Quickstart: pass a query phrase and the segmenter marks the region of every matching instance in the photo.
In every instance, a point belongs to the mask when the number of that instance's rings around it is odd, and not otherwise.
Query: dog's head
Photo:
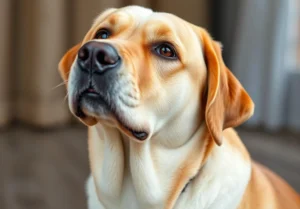
[[[225,128],[239,125],[252,115],[254,107],[253,102],[236,78],[232,75],[223,62],[220,44],[214,41],[204,29],[195,26],[173,15],[165,13],[157,13],[145,8],[133,6],[123,8],[107,10],[98,17],[84,38],[82,42],[75,46],[66,53],[59,64],[60,73],[67,84],[69,104],[72,113],[87,125],[94,125],[99,122],[111,126],[115,126],[128,136],[139,141],[149,138],[181,113],[188,108],[205,121],[210,132],[217,143],[221,144],[222,132]],[[190,121],[182,121],[182,125],[190,125]]]

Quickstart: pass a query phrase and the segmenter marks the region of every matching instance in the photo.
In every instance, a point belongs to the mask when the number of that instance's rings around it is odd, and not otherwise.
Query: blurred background
[[[254,159],[268,166],[288,181],[300,193],[300,17],[300,4],[298,0],[154,0],[0,0],[0,167],[0,209],[47,209],[86,208],[86,200],[84,192],[84,184],[89,172],[86,139],[86,128],[74,120],[69,112],[65,98],[66,92],[57,70],[57,64],[67,49],[81,41],[96,16],[106,8],[136,4],[149,7],[157,11],[171,12],[193,23],[208,29],[216,40],[222,41],[224,48],[224,59],[228,66],[239,79],[254,100],[256,107],[254,116],[238,130]]]

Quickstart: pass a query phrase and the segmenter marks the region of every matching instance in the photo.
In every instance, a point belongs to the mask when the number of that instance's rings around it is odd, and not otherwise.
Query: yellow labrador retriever
[[[106,10],[97,18],[81,43],[69,50],[62,59],[59,65],[60,72],[67,85],[69,104],[72,113],[89,127],[88,139],[91,174],[87,184],[88,202],[89,209],[253,209],[300,209],[299,195],[279,177],[264,167],[253,162],[239,137],[231,127],[241,124],[252,115],[254,108],[252,100],[239,82],[227,68],[223,62],[220,44],[212,39],[206,30],[191,24],[171,14],[154,12],[142,7],[131,6],[123,8]]]

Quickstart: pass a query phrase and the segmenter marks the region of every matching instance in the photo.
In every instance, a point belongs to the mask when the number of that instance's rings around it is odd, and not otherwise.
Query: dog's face
[[[93,125],[99,122],[111,126],[115,126],[128,136],[138,141],[145,140],[158,132],[175,117],[187,108],[194,111],[195,107],[199,110],[199,119],[203,115],[209,129],[217,143],[221,144],[221,133],[224,128],[237,125],[247,119],[253,113],[253,103],[245,91],[224,65],[219,44],[213,41],[206,31],[191,24],[173,15],[164,13],[156,13],[141,7],[132,6],[119,9],[110,9],[101,14],[95,21],[81,43],[71,49],[62,59],[59,66],[61,74],[67,84],[69,104],[72,113],[78,117],[87,125]]]

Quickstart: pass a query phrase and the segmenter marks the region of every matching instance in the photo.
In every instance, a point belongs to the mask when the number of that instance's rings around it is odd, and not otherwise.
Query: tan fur
[[[163,13],[154,13],[143,8],[126,7],[121,9],[109,9],[99,16],[81,43],[69,50],[62,59],[59,65],[60,74],[66,83],[80,47],[92,39],[100,28],[111,28],[112,36],[106,40],[95,40],[112,44],[118,51],[123,60],[122,71],[119,78],[125,77],[130,80],[123,88],[130,86],[129,96],[136,102],[125,112],[134,110],[128,123],[150,130],[150,138],[143,142],[136,142],[130,132],[115,118],[109,124],[104,119],[89,115],[81,121],[89,126],[89,149],[91,168],[95,190],[101,205],[108,207],[119,201],[121,205],[136,199],[146,208],[180,209],[193,208],[192,204],[199,205],[195,198],[201,198],[201,208],[218,209],[229,199],[219,194],[232,187],[240,189],[230,202],[225,204],[238,205],[238,209],[283,209],[300,209],[300,196],[279,177],[264,167],[252,162],[248,152],[232,127],[238,126],[253,114],[254,104],[245,90],[223,62],[221,45],[212,39],[207,31],[184,21],[174,15]],[[172,62],[161,59],[150,50],[152,44],[166,40],[174,44],[179,55],[178,60]],[[137,195],[126,202],[121,199],[130,193],[132,187]],[[191,189],[185,193],[181,192],[189,181]],[[228,170],[223,169],[223,159],[226,163]],[[132,182],[131,187],[124,186],[126,182]],[[113,175],[114,182],[106,182]],[[232,184],[232,179],[237,180],[237,185]],[[175,96],[186,96],[183,100]],[[170,160],[165,153],[171,153]],[[115,159],[110,162],[107,156]],[[229,163],[240,163],[233,166]],[[117,171],[109,174],[110,170]]]
[[[167,204],[166,209],[171,209],[174,207],[176,200],[180,194],[182,190],[182,189],[188,181],[198,173],[201,168],[205,163],[208,156],[211,151],[213,146],[215,145],[211,139],[210,135],[207,128],[201,136],[201,140],[205,142],[198,147],[195,147],[194,152],[190,153],[190,156],[188,156],[186,161],[182,164],[181,169],[176,173],[176,177],[174,181],[174,184],[171,188],[171,192],[169,196]]]
[[[255,162],[252,162],[252,172],[250,181],[248,185],[247,189],[244,194],[243,199],[238,209],[250,209],[254,208],[258,209],[271,208],[279,208],[296,209],[300,209],[300,198],[298,194],[281,178],[275,174],[265,167]]]
[[[236,126],[242,123],[250,117],[253,113],[254,105],[251,99],[239,82],[226,67],[223,61],[221,53],[221,46],[217,42],[213,42],[209,35],[205,30],[201,30],[201,36],[204,43],[204,50],[209,71],[208,92],[208,97],[206,109],[206,122],[211,133],[219,146],[222,142],[222,130],[226,128]]]

